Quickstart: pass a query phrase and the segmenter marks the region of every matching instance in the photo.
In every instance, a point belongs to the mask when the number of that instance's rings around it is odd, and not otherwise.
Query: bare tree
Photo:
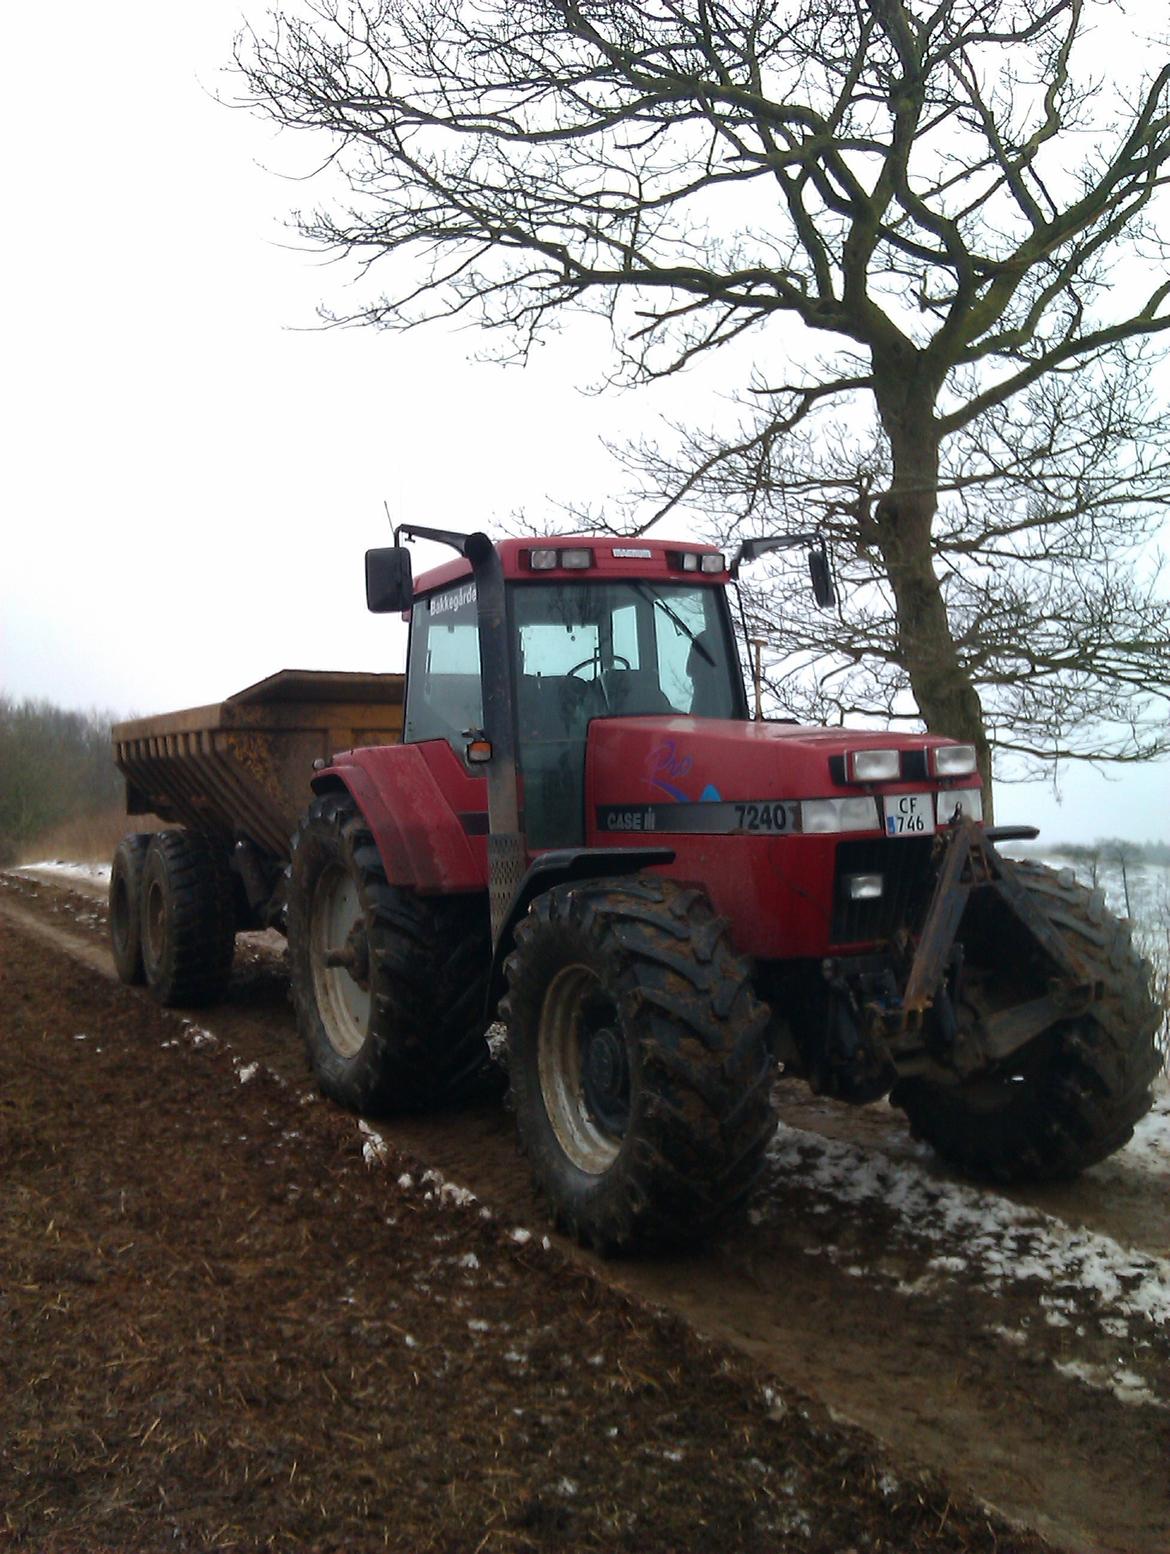
[[[839,529],[871,594],[859,621],[830,644],[842,653],[842,704],[896,698],[907,683],[926,726],[975,742],[988,777],[992,737],[1050,754],[1055,719],[1061,753],[1083,753],[1084,721],[1124,702],[1131,731],[1107,753],[1130,756],[1160,748],[1157,734],[1141,727],[1148,688],[1166,691],[1167,637],[1149,583],[1126,566],[1126,555],[1166,496],[1166,421],[1145,432],[1144,345],[1170,326],[1170,284],[1153,211],[1170,175],[1170,70],[1164,40],[1132,36],[1124,87],[1106,81],[1095,49],[1124,8],[1104,0],[792,0],[311,0],[237,43],[247,100],[285,126],[325,132],[342,193],[332,207],[297,217],[306,236],[357,258],[378,290],[337,321],[399,326],[470,313],[519,355],[569,307],[600,310],[612,324],[617,375],[636,382],[671,374],[739,337],[753,337],[761,364],[751,397],[760,410],[737,439],[692,439],[689,462],[642,451],[660,505],[738,495],[739,517],[768,519],[801,496]],[[825,356],[795,370],[764,355],[768,326],[792,318],[825,342]],[[843,418],[858,397],[873,410],[868,433]],[[865,696],[855,667],[872,651],[876,668]]]
[[[1168,418],[1153,405],[1141,352],[1117,348],[1107,371],[1045,377],[1015,401],[988,412],[942,444],[932,554],[956,655],[978,695],[989,744],[1012,757],[1012,775],[1032,775],[1042,763],[1081,758],[1122,762],[1146,759],[1170,746],[1170,617],[1157,567],[1145,547],[1165,513],[1170,482]],[[729,545],[747,529],[819,526],[831,539],[844,606],[829,619],[814,607],[783,558],[743,580],[749,630],[771,642],[769,685],[774,704],[805,721],[838,722],[862,713],[892,720],[916,717],[902,658],[896,606],[880,550],[877,506],[891,479],[888,445],[877,428],[813,418],[783,435],[759,415],[738,438],[681,434],[672,450],[645,444],[619,454],[636,477],[634,498],[622,510],[633,517],[663,492],[705,514],[709,529]]]

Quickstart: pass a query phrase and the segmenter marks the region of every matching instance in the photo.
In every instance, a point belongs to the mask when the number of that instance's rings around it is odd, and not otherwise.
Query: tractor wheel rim
[[[542,1002],[538,1042],[538,1074],[545,1111],[558,1144],[571,1163],[587,1175],[600,1176],[610,1168],[619,1155],[629,1125],[630,1083],[628,1052],[617,1009],[594,972],[579,963],[563,968],[550,982]]]
[[[314,892],[310,928],[310,953],[316,1002],[327,1039],[339,1056],[350,1060],[360,1051],[367,1037],[371,1006],[370,987],[358,983],[347,966],[326,966],[326,956],[344,947],[364,916],[356,884],[349,872],[341,866],[334,866],[323,873]]]

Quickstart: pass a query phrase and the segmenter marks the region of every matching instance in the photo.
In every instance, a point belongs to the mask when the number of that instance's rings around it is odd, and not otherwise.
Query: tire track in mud
[[[1170,1545],[1170,1410],[1089,1386],[1081,1377],[1132,1366],[1142,1382],[1170,1376],[1170,1347],[1155,1325],[1126,1331],[1127,1350],[1094,1305],[1029,1274],[988,1290],[971,1270],[960,1233],[951,1245],[914,1227],[878,1196],[836,1197],[815,1182],[811,1162],[825,1152],[819,1133],[799,1135],[772,1158],[750,1221],[701,1254],[603,1264],[575,1251],[608,1282],[674,1311],[702,1332],[727,1342],[877,1436],[895,1452],[944,1471],[1006,1514],[1075,1549],[1160,1554]],[[545,1227],[505,1109],[490,1105],[459,1114],[374,1124],[386,1139],[477,1193],[501,1217],[535,1229]],[[227,1004],[196,1018],[246,1061],[262,1061],[299,1087],[309,1084],[279,963],[269,952],[245,943]],[[49,886],[13,887],[10,876],[0,897],[0,911],[24,931],[110,975],[95,923],[75,929],[66,900]],[[880,1140],[859,1146],[863,1155],[884,1159]],[[849,1118],[833,1117],[833,1132],[847,1133]],[[814,1102],[805,1112],[814,1123],[824,1105]]]

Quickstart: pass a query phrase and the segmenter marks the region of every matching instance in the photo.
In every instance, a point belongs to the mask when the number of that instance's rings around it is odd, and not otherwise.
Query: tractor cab
[[[488,639],[488,653],[500,653],[515,724],[516,758],[523,791],[524,828],[529,849],[582,845],[586,840],[584,785],[588,728],[594,719],[620,717],[747,719],[747,710],[726,598],[727,564],[721,553],[702,545],[625,544],[591,537],[558,539],[556,546],[509,540],[498,545],[503,584],[503,630]],[[471,768],[499,737],[500,716],[485,718],[483,659],[477,580],[468,561],[460,560],[421,575],[413,585],[404,738],[407,743],[443,739]]]

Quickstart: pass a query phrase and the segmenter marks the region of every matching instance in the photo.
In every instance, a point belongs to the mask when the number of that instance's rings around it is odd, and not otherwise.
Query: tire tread
[[[522,1146],[530,1157],[539,1191],[566,1232],[602,1251],[691,1243],[709,1234],[747,1199],[777,1122],[770,1103],[771,1064],[764,1036],[768,1013],[753,994],[748,966],[730,950],[726,922],[715,915],[701,890],[650,876],[557,887],[537,899],[517,928],[501,1012],[509,1022],[510,1067]],[[535,1043],[549,955],[558,943],[588,945],[595,951],[627,1032],[635,1032],[641,1080],[630,1127],[618,1159],[587,1191],[550,1131],[535,1070]]]
[[[963,1086],[944,1087],[921,1081],[904,1081],[895,1087],[891,1099],[905,1110],[915,1131],[941,1155],[974,1176],[1003,1183],[1070,1179],[1122,1148],[1152,1103],[1150,1086],[1163,1065],[1154,1041],[1159,1017],[1150,989],[1150,969],[1134,949],[1130,924],[1107,911],[1102,893],[1079,884],[1070,870],[1057,871],[1034,862],[1016,864],[1022,882],[1091,967],[1103,994],[1084,1014],[1060,1024],[1038,1039],[1051,1045],[1045,1066],[995,1113],[974,1112],[964,1105]]]

